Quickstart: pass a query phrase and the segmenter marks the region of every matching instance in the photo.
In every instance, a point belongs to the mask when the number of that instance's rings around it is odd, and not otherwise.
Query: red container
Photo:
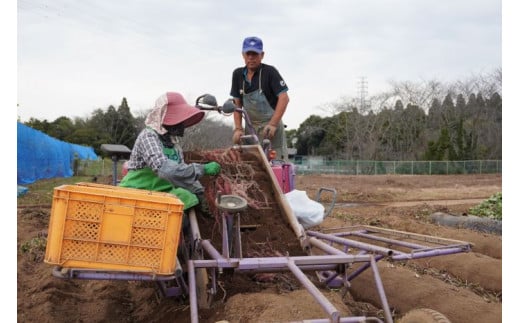
[[[276,164],[271,166],[274,173],[277,179],[278,183],[284,194],[292,191],[295,187],[295,172],[294,165],[290,163],[285,163],[281,164]]]

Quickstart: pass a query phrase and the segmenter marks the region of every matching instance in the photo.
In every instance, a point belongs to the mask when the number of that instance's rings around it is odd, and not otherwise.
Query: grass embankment
[[[73,176],[66,178],[57,178],[45,179],[39,180],[31,184],[23,185],[28,188],[27,193],[17,198],[17,207],[39,206],[44,207],[46,206],[51,207],[54,190],[54,188],[61,185],[74,184],[80,182],[92,182],[92,176]]]

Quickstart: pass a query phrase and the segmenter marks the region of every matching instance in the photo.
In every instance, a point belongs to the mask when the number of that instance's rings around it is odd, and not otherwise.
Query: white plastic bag
[[[324,206],[316,201],[310,199],[307,195],[305,191],[300,191],[295,189],[285,194],[287,200],[293,212],[300,224],[306,229],[321,224],[324,218]]]

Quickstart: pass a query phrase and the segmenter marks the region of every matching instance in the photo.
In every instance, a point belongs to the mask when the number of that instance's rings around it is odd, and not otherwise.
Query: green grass
[[[80,175],[64,178],[41,179],[31,184],[21,185],[28,188],[28,192],[24,195],[17,198],[17,202],[18,206],[39,205],[44,206],[48,205],[50,207],[52,204],[52,200],[55,187],[62,185],[73,184],[80,182],[92,182],[94,176],[98,178],[98,183],[103,184],[112,184],[111,180],[107,182],[108,177],[112,177],[114,164],[108,157],[103,160],[85,160],[78,161],[77,168],[74,173]],[[117,164],[117,173],[120,177],[123,162],[121,159]]]
[[[29,257],[33,261],[42,261],[46,250],[47,238],[39,236],[32,239],[21,244],[20,248],[20,252],[25,255]]]
[[[74,184],[80,182],[92,182],[92,176],[73,176],[66,178],[57,178],[45,179],[39,180],[31,184],[21,185],[28,188],[28,192],[24,195],[17,198],[17,206],[38,205],[47,205],[50,207],[52,204],[52,200],[55,187],[62,185],[70,184]]]

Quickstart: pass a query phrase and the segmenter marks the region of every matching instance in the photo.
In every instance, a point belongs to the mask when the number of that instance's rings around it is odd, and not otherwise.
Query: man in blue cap
[[[270,139],[272,148],[277,152],[277,159],[288,160],[287,146],[285,133],[282,118],[289,102],[288,87],[277,69],[273,66],[262,63],[264,57],[263,42],[259,37],[248,37],[243,40],[242,55],[246,66],[236,68],[232,75],[232,84],[230,94],[233,98],[235,105],[246,110],[257,133],[261,143],[264,138]],[[241,136],[245,134],[240,113],[234,112],[234,126],[233,143],[238,144]]]

